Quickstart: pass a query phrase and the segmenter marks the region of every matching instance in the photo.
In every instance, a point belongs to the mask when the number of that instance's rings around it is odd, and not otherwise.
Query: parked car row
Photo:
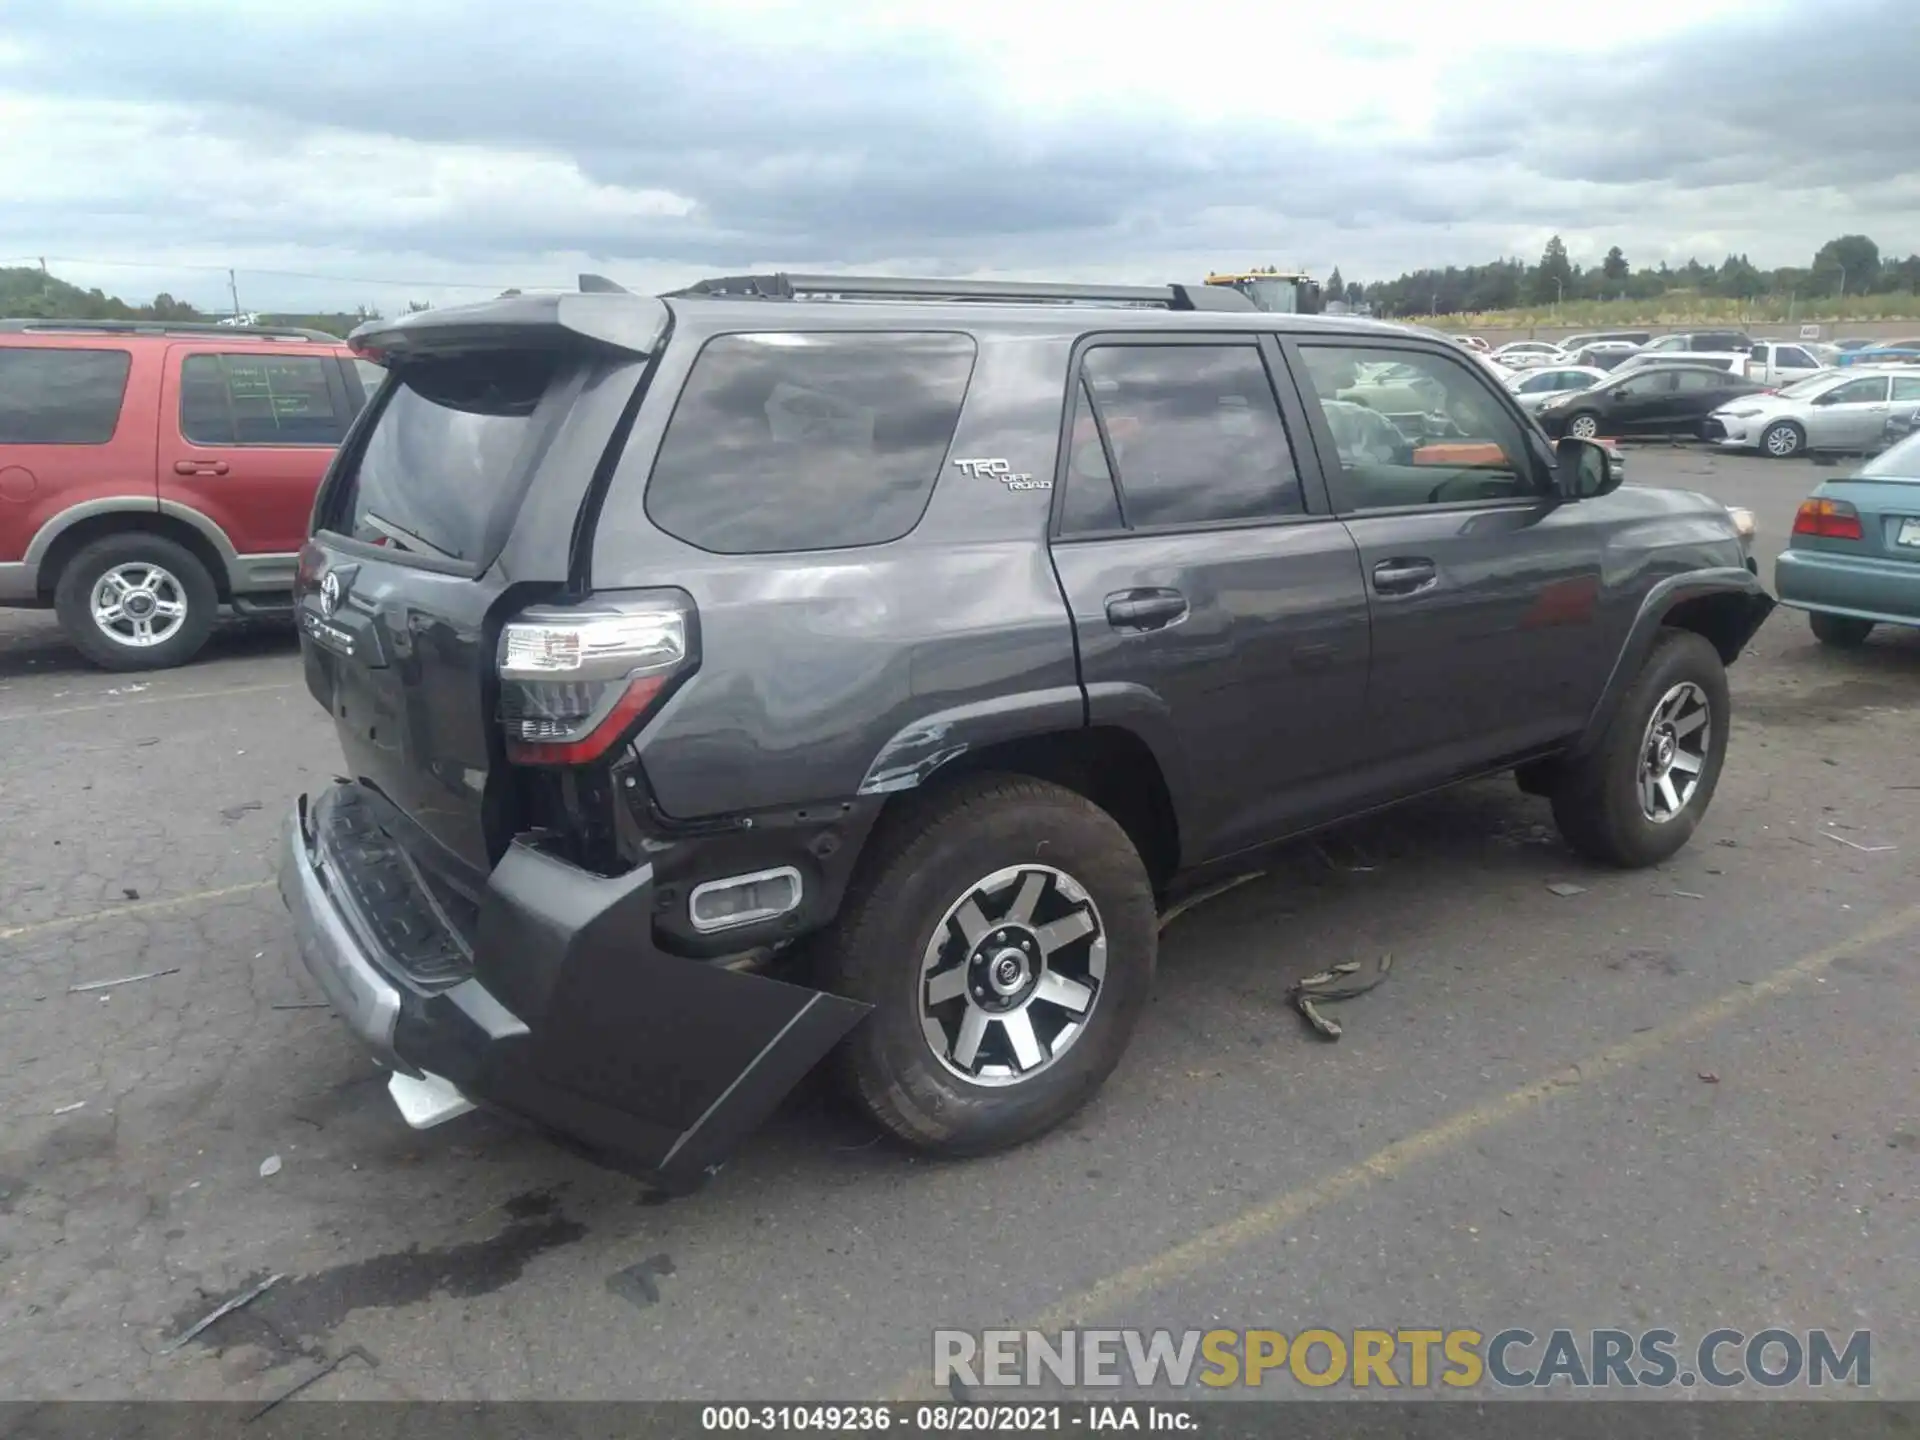
[[[95,321],[0,321],[0,604],[54,609],[68,638],[95,663],[121,671],[183,664],[201,649],[223,604],[243,613],[290,613],[294,573],[316,490],[337,446],[383,372],[330,334],[286,328]]]

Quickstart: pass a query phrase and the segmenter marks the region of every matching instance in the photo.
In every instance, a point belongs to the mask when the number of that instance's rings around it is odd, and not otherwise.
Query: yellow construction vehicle
[[[1236,273],[1209,274],[1205,284],[1233,288],[1248,298],[1257,309],[1273,313],[1318,314],[1322,308],[1321,285],[1307,274],[1269,268]]]

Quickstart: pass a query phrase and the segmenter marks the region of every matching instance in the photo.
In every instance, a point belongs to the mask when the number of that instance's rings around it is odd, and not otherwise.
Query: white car
[[[1815,374],[1832,366],[1834,360],[1822,358],[1820,351],[1825,348],[1804,342],[1773,340],[1756,341],[1746,358],[1745,373],[1748,378],[1769,386],[1780,386]]]
[[[1593,366],[1547,366],[1515,372],[1506,378],[1506,386],[1515,396],[1523,409],[1532,414],[1559,395],[1591,388],[1610,378],[1608,371]]]
[[[1544,341],[1515,341],[1499,347],[1490,353],[1496,362],[1510,369],[1536,368],[1544,365],[1565,363],[1568,358],[1558,346]]]
[[[1821,372],[1790,384],[1777,393],[1745,396],[1714,411],[1706,422],[1705,437],[1723,448],[1756,450],[1770,457],[1785,458],[1809,451],[1868,451],[1883,441],[1891,417],[1920,407],[1920,375],[1907,370],[1856,368]]]

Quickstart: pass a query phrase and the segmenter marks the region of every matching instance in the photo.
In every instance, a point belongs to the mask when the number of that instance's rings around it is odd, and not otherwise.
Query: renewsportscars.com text
[[[1849,1385],[1864,1388],[1871,1385],[1871,1333],[1864,1331],[1717,1328],[1688,1343],[1671,1329],[1553,1329],[1540,1333],[1513,1326],[1489,1334],[1469,1328],[1307,1329],[1292,1334],[1270,1329],[1183,1331],[1131,1329],[936,1331],[933,1338],[933,1384],[946,1388],[1076,1387],[1351,1387],[1365,1389],[1498,1388],[1665,1389]]]

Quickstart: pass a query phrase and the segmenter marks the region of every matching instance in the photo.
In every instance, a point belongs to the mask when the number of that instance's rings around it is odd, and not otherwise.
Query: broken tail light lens
[[[693,667],[691,601],[675,594],[650,592],[574,606],[534,607],[504,626],[497,649],[500,686],[499,714],[509,759],[520,764],[577,765],[595,762],[631,733],[664,697],[671,685]]]
[[[1835,539],[1858,541],[1864,536],[1856,508],[1848,502],[1829,499],[1809,499],[1799,507],[1793,526],[1793,534]]]

